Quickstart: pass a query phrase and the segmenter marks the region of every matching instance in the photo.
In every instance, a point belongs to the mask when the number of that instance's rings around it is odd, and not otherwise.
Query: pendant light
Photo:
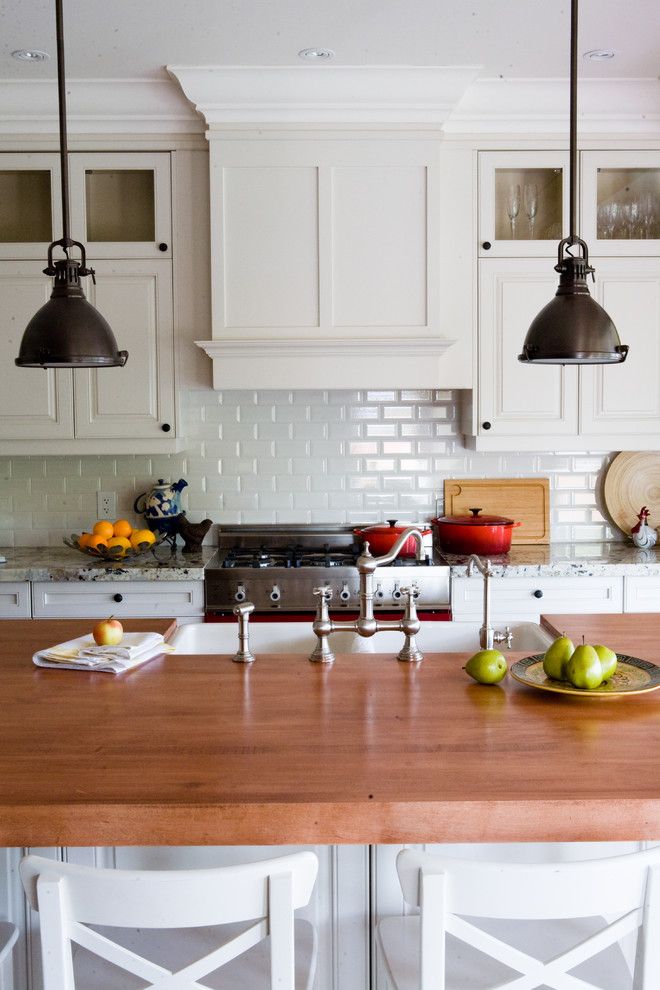
[[[56,368],[61,367],[103,367],[124,366],[128,357],[128,351],[118,351],[114,334],[104,317],[86,300],[80,279],[91,274],[94,281],[94,270],[87,267],[85,247],[79,242],[71,239],[69,230],[68,160],[62,0],[56,0],[57,55],[63,237],[49,245],[47,267],[43,273],[54,278],[51,299],[32,317],[25,330],[15,364],[20,367]],[[80,249],[81,261],[69,258],[69,249],[74,247]],[[61,246],[65,255],[64,259],[53,260],[53,250]]]
[[[558,244],[558,262],[554,269],[560,274],[559,286],[554,299],[543,308],[530,325],[519,360],[526,363],[543,364],[611,364],[624,362],[628,352],[628,345],[621,345],[615,325],[604,309],[591,297],[587,285],[587,277],[595,271],[589,264],[588,246],[576,233],[577,142],[577,64],[578,0],[571,0],[570,124],[569,185],[569,213],[570,233]],[[574,256],[570,250],[575,247],[580,252]]]

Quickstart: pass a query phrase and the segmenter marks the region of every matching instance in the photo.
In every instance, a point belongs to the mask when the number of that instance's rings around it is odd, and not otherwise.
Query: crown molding
[[[195,66],[171,65],[166,69],[179,83],[184,93],[206,120],[210,127],[243,123],[319,124],[336,123],[415,123],[435,125],[444,122],[479,72],[479,66],[437,67],[384,66],[295,66],[291,67]]]
[[[67,81],[67,124],[71,134],[127,134],[200,133],[204,131],[203,123],[178,88],[168,79],[155,80],[129,79],[76,79]],[[56,134],[58,129],[57,87],[55,80],[28,80],[0,79],[0,134]]]
[[[550,134],[566,135],[568,125],[569,85],[567,79],[478,79],[469,86],[443,127],[447,134]],[[660,80],[649,78],[627,79],[582,79],[578,87],[579,134],[618,134],[646,136],[660,139]]]

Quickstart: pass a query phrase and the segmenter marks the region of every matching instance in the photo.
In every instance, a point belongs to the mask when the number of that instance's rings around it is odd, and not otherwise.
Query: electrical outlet
[[[97,492],[97,515],[99,519],[110,519],[114,520],[116,516],[116,493],[112,492]]]

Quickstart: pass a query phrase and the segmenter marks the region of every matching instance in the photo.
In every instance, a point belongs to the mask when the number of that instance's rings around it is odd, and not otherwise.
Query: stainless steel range
[[[249,599],[262,614],[276,612],[313,614],[317,604],[313,589],[321,585],[329,585],[333,592],[332,611],[358,611],[359,580],[356,562],[363,545],[356,541],[351,527],[301,526],[233,526],[223,527],[219,535],[219,550],[205,571],[206,612],[210,615],[231,614],[235,605]],[[449,613],[449,568],[429,543],[425,561],[400,556],[393,565],[379,568],[375,577],[374,608],[380,610],[401,609],[403,604],[402,588],[412,587],[418,610],[428,612]]]

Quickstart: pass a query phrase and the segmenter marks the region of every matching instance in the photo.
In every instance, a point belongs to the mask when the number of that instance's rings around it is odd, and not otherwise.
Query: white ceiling
[[[324,46],[336,50],[336,65],[480,65],[480,77],[566,77],[568,68],[569,0],[375,0],[67,0],[64,4],[67,74],[70,79],[166,78],[165,65],[303,65],[296,52],[305,47]],[[613,78],[658,78],[660,71],[660,3],[656,0],[583,0],[580,9],[580,49],[613,48],[617,58],[602,63],[580,59],[581,76]],[[54,0],[0,0],[0,79],[43,79],[55,76]],[[10,57],[12,49],[37,48],[48,50],[54,58],[43,64],[21,63]]]

